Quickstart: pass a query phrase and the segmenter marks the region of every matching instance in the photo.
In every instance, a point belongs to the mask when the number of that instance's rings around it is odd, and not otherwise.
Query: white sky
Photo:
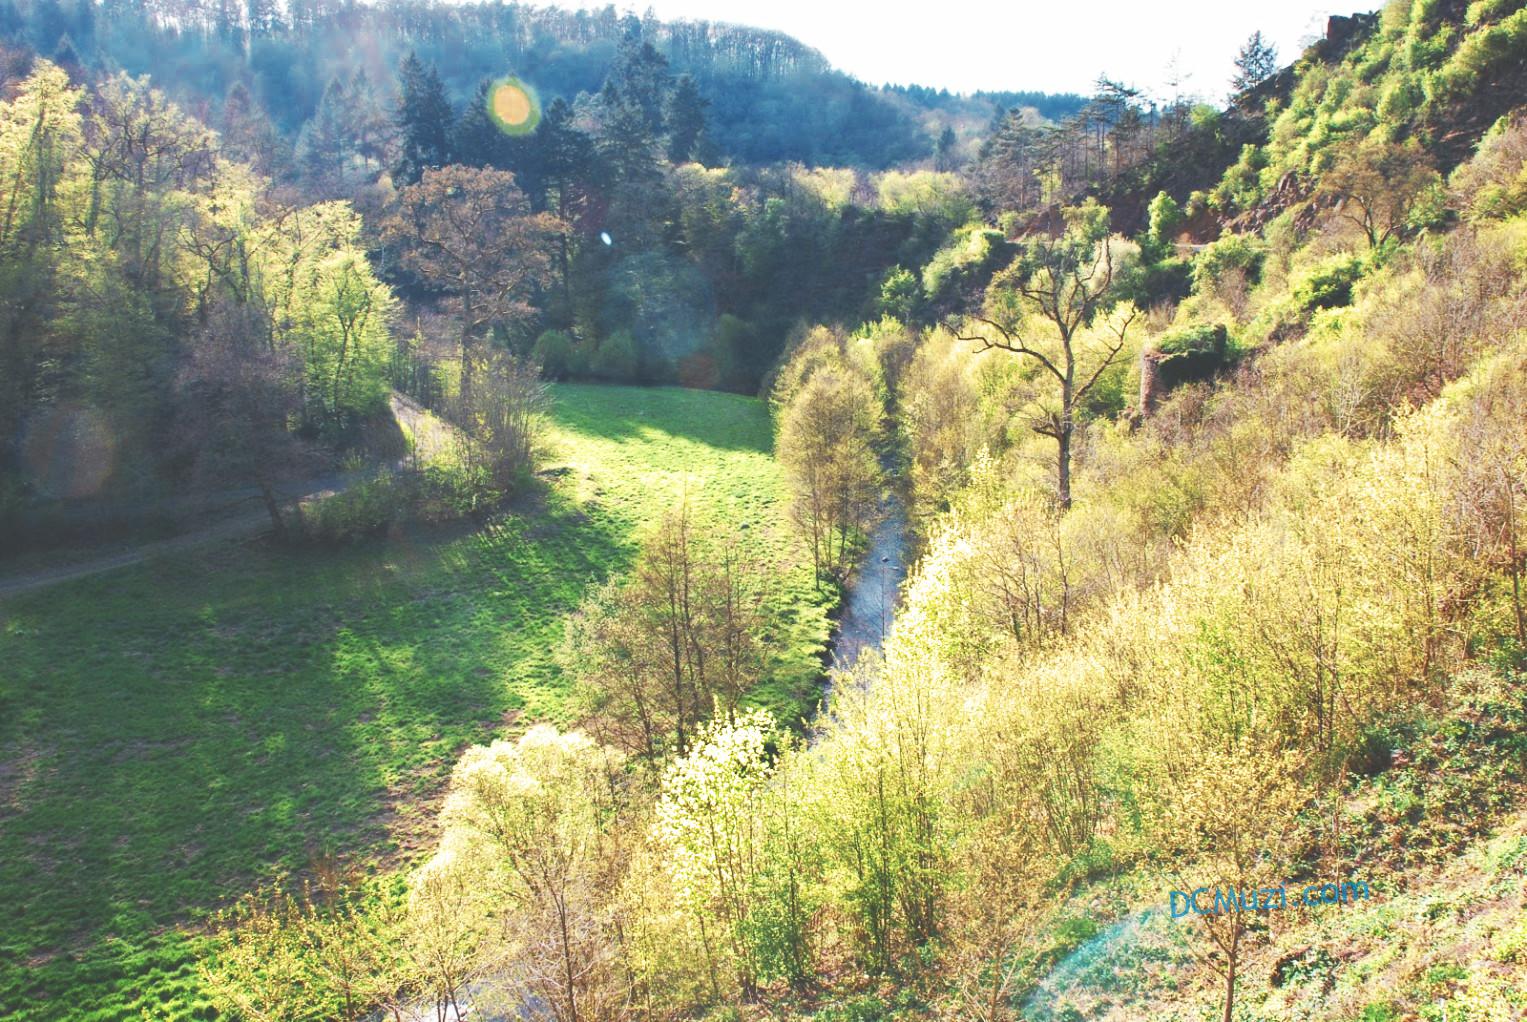
[[[1375,8],[1373,0],[1347,0],[1333,5],[1312,0],[1053,0],[1042,3],[1023,0],[886,0],[874,3],[857,0],[616,0],[617,9],[642,13],[649,5],[661,19],[707,19],[781,30],[822,51],[835,66],[871,83],[914,83],[964,92],[986,89],[1088,92],[1098,73],[1158,92],[1175,52],[1188,79],[1187,92],[1218,100],[1227,92],[1235,51],[1258,28],[1277,45],[1283,64],[1297,56],[1301,38],[1322,34],[1328,14]],[[599,8],[604,3],[549,0],[559,6]]]

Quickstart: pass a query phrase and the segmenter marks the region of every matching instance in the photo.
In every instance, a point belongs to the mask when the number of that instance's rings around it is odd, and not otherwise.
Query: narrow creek
[[[903,583],[908,572],[909,524],[905,505],[899,493],[892,489],[883,497],[880,520],[871,532],[867,551],[846,588],[833,646],[832,661],[823,688],[823,707],[830,702],[833,674],[850,670],[865,651],[879,651],[891,625]]]

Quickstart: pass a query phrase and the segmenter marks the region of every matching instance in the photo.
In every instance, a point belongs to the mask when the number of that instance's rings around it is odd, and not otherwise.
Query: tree
[[[1232,1022],[1244,956],[1269,909],[1285,907],[1273,893],[1286,877],[1294,852],[1291,821],[1304,806],[1297,782],[1302,775],[1296,755],[1244,740],[1228,751],[1214,747],[1225,743],[1221,734],[1199,732],[1185,738],[1193,750],[1167,758],[1168,779],[1160,793],[1169,804],[1160,825],[1173,831],[1162,843],[1180,848],[1201,872],[1191,874],[1169,873],[1176,889],[1198,898],[1194,923],[1208,947],[1189,942],[1189,946],[1202,964],[1223,980],[1222,1022]],[[1226,812],[1226,807],[1237,803],[1261,806],[1265,813]]]
[[[324,891],[305,884],[299,892],[289,892],[278,886],[247,895],[219,918],[226,926],[220,936],[217,957],[201,970],[212,994],[222,1008],[252,1022],[298,1022],[322,1016],[353,1020],[372,1016],[379,1005],[399,1010],[399,993],[412,985],[396,954],[394,921],[390,906],[373,907],[354,889]]]
[[[0,305],[0,465],[6,465],[17,451],[26,416],[38,394],[44,360],[42,352],[48,336],[43,326],[49,316],[64,220],[60,188],[76,165],[82,143],[81,90],[70,87],[67,74],[48,61],[38,61],[12,101],[0,105],[0,246],[0,278],[6,298]]]
[[[560,659],[579,680],[610,739],[631,752],[652,758],[668,748],[681,754],[689,748],[696,724],[712,711],[733,720],[741,698],[762,676],[762,584],[749,564],[736,534],[696,537],[686,502],[663,518],[646,537],[629,580],[611,582],[591,595],[572,621]]]
[[[1413,138],[1400,144],[1375,139],[1349,142],[1337,148],[1333,166],[1321,177],[1315,195],[1335,204],[1336,216],[1360,227],[1371,249],[1380,246],[1404,226],[1413,204],[1426,189],[1441,181],[1429,157]]]
[[[529,936],[521,973],[532,996],[550,1003],[556,1022],[608,1018],[621,980],[608,951],[612,943],[596,920],[606,832],[615,820],[620,756],[578,732],[563,734],[543,723],[526,732],[517,742],[500,741],[470,749],[456,766],[443,819],[448,841],[459,840],[482,864],[488,884],[510,901],[509,913]]]
[[[1273,76],[1278,71],[1278,54],[1275,46],[1264,39],[1259,29],[1254,32],[1242,46],[1234,62],[1236,72],[1232,79],[1233,99],[1245,93]]]
[[[394,173],[401,183],[411,185],[417,183],[427,169],[443,167],[451,160],[452,111],[437,69],[433,65],[427,70],[411,51],[399,71],[400,97],[395,117],[399,141],[398,161]]]
[[[1163,257],[1171,255],[1171,247],[1185,218],[1181,205],[1165,191],[1160,191],[1152,200],[1148,208],[1148,237],[1157,254]]]
[[[602,99],[618,96],[618,101],[633,108],[648,133],[654,136],[663,134],[666,128],[665,118],[674,84],[668,60],[649,43],[630,38],[623,42],[604,84]]]
[[[1072,447],[1079,407],[1107,370],[1122,360],[1127,332],[1136,315],[1132,307],[1102,323],[1122,300],[1125,253],[1108,234],[1107,209],[1090,200],[1084,205],[1064,209],[1065,229],[1059,236],[1030,239],[1008,270],[994,280],[988,292],[986,313],[972,318],[997,334],[959,335],[962,340],[979,342],[983,349],[1003,350],[1034,361],[1053,384],[1054,398],[1048,408],[1042,406],[1030,427],[1057,442],[1057,503],[1062,512],[1071,508]]]
[[[701,140],[705,130],[705,110],[709,103],[701,97],[698,87],[691,75],[685,74],[678,78],[668,104],[667,123],[669,134],[667,151],[668,159],[675,164],[687,162],[698,157]]]
[[[404,265],[427,286],[448,296],[458,320],[460,333],[460,400],[470,408],[478,342],[490,327],[521,324],[535,314],[529,302],[536,289],[550,282],[551,248],[564,224],[552,215],[533,213],[510,172],[454,166],[426,171],[419,183],[400,190],[394,212],[383,224],[383,238],[400,249]]]
[[[231,159],[248,164],[264,176],[278,176],[290,159],[291,150],[272,122],[269,116],[242,82],[237,82],[229,89],[223,105],[221,137],[223,154]]]
[[[955,170],[957,137],[952,126],[945,126],[935,143],[935,170],[942,172]]]
[[[336,75],[326,85],[314,115],[304,126],[297,142],[297,164],[309,182],[333,194],[340,194],[345,190],[348,174],[356,154],[354,140],[350,135],[348,121],[351,103],[355,101],[345,81]]]
[[[717,721],[699,731],[689,755],[674,762],[665,773],[656,811],[655,834],[670,854],[670,869],[687,911],[698,917],[702,933],[720,928],[742,998],[749,1001],[756,996],[760,971],[756,942],[751,937],[756,924],[758,877],[765,852],[764,799],[772,771],[765,751],[774,731],[774,721],[767,711],[756,709],[734,723]],[[705,950],[714,962],[717,950],[708,939]]]
[[[494,349],[484,359],[484,376],[453,408],[453,418],[473,442],[468,446],[466,460],[470,463],[481,457],[487,472],[501,492],[509,491],[520,478],[528,475],[532,469],[544,429],[544,416],[550,405],[549,393],[536,365],[511,353]]]
[[[305,461],[308,452],[288,428],[302,413],[300,358],[291,349],[269,345],[267,320],[255,304],[222,299],[209,310],[205,329],[194,345],[178,379],[177,432],[192,461],[194,474],[204,483],[246,479],[257,486],[277,536],[284,536],[288,525],[275,489],[279,480]]]
[[[792,490],[791,517],[811,545],[816,578],[839,573],[847,568],[851,540],[868,528],[877,509],[880,471],[871,443],[878,430],[879,408],[868,382],[843,367],[828,365],[813,372],[783,411],[777,441],[777,453],[786,470]]]
[[[880,307],[883,314],[893,317],[905,323],[911,321],[920,307],[922,295],[920,283],[914,273],[899,265],[892,268],[887,274],[881,285],[880,300]]]

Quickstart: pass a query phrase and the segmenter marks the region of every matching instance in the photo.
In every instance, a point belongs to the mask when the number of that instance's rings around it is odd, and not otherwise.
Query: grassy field
[[[194,965],[208,914],[265,877],[338,854],[377,872],[401,867],[430,840],[431,803],[461,748],[536,719],[569,719],[571,689],[553,662],[564,619],[590,583],[630,564],[636,530],[686,495],[699,520],[745,522],[759,556],[791,563],[788,591],[777,597],[773,678],[758,697],[791,714],[811,704],[827,613],[786,530],[766,411],[757,400],[707,392],[570,385],[557,388],[550,485],[544,499],[479,530],[405,535],[330,552],[223,546],[76,582],[0,603],[0,1018],[209,1017]]]

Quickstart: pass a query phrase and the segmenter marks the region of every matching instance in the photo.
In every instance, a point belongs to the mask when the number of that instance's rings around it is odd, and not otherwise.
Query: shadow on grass
[[[0,637],[7,665],[0,677],[0,1017],[19,1018],[194,1014],[200,1001],[189,945],[173,928],[196,925],[229,899],[272,872],[304,870],[316,855],[355,849],[360,866],[396,856],[393,812],[437,791],[462,747],[489,737],[516,711],[554,718],[567,712],[569,691],[553,660],[563,616],[577,605],[587,583],[629,563],[626,526],[549,495],[532,522],[515,515],[463,537],[411,534],[330,552],[226,549],[177,558],[59,587],[0,606]]]

